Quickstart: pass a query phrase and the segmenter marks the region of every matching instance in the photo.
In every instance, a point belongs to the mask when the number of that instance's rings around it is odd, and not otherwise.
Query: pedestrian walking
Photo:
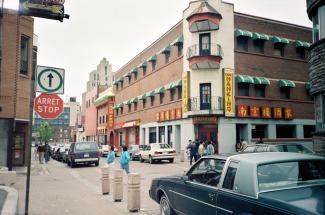
[[[37,150],[38,150],[39,163],[42,164],[43,164],[44,156],[44,146],[41,144],[39,145]]]
[[[47,142],[44,147],[44,155],[45,163],[47,164],[50,159],[50,147]]]
[[[120,164],[122,170],[123,168],[128,175],[130,171],[129,170],[129,166],[130,156],[126,146],[123,146],[123,150],[122,154],[120,158]]]
[[[241,149],[239,150],[243,151],[245,149],[248,144],[244,139],[241,139]]]
[[[215,152],[215,150],[211,142],[209,141],[207,146],[206,153],[208,155],[213,155]]]
[[[38,159],[38,144],[36,144],[34,148],[34,156],[36,162]]]
[[[236,152],[240,152],[242,148],[242,144],[241,141],[240,141],[236,143],[235,148]]]
[[[200,141],[200,144],[198,150],[199,157],[201,157],[205,155],[205,147],[203,141]]]
[[[190,153],[190,164],[191,166],[194,158],[195,163],[197,161],[198,149],[197,151],[196,143],[191,141],[190,139],[189,144],[187,147],[189,149]]]
[[[263,143],[263,138],[261,136],[256,144],[263,144],[264,142]]]
[[[114,146],[111,146],[107,156],[107,164],[109,165],[109,169],[111,173],[113,173],[115,168],[115,157]]]

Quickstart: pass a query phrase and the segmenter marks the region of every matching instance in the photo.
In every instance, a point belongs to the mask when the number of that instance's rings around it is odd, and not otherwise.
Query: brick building
[[[304,143],[311,148],[311,133],[314,129],[313,110],[313,102],[308,93],[309,89],[306,56],[306,51],[311,40],[311,29],[287,23],[234,12],[234,5],[217,0],[192,1],[183,13],[183,19],[151,45],[136,56],[116,72],[114,85],[115,93],[115,145],[146,144],[157,142],[163,142],[173,145],[178,152],[185,148],[189,139],[208,139],[217,143],[219,152],[234,152],[236,143],[242,138],[249,142],[254,142],[259,137],[263,137],[267,141],[292,141]]]
[[[25,165],[28,159],[28,148],[31,146],[28,139],[29,135],[29,129],[31,125],[30,120],[30,104],[32,80],[35,72],[37,53],[36,37],[33,44],[33,28],[34,22],[32,18],[23,16],[19,17],[16,11],[5,9],[1,21],[1,61],[0,84],[0,166],[7,166],[10,168],[16,165]]]

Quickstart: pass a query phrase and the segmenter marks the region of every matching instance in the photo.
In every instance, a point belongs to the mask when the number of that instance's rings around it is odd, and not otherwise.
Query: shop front
[[[196,116],[192,118],[192,121],[196,132],[195,136],[195,140],[196,139],[204,141],[212,141],[213,143],[218,144],[218,118],[215,116]]]
[[[124,122],[118,123],[115,124],[115,147],[121,148],[122,146],[139,145],[140,141],[139,140],[139,130],[140,122],[139,120],[135,120],[135,121]]]

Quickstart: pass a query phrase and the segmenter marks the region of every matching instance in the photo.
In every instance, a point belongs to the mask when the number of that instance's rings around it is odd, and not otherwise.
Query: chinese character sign
[[[165,121],[165,112],[163,111],[161,112],[160,113],[159,121]]]
[[[267,106],[263,106],[265,107],[262,107],[262,117],[265,118],[271,118],[272,116],[271,111],[271,107]]]
[[[157,113],[156,115],[156,119],[159,123],[160,119],[160,113]]]
[[[109,103],[108,106],[108,127],[109,129],[113,129],[114,125],[114,112],[113,107],[114,109],[114,103]]]
[[[293,119],[293,109],[291,108],[284,108],[284,118],[287,119]]]
[[[176,116],[175,113],[176,113],[175,109],[169,110],[170,114],[169,112],[170,118],[170,120],[175,120]]]
[[[248,109],[247,105],[238,105],[238,108],[237,113],[238,117],[248,117]]]
[[[273,110],[273,117],[277,119],[281,119],[282,117],[282,108],[276,107],[274,107]]]
[[[176,111],[176,119],[181,119],[182,117],[182,109],[181,108],[177,108]]]
[[[182,91],[183,108],[183,112],[186,113],[188,110],[188,97],[189,99],[188,90],[188,75],[187,73],[184,77],[183,75]]]
[[[260,116],[260,108],[256,106],[250,106],[250,116],[254,118],[259,118]]]
[[[224,104],[225,110],[225,116],[229,117],[233,117],[235,115],[234,106],[234,100],[233,89],[234,75],[234,71],[230,69],[225,69],[224,72],[224,98],[225,106]]]
[[[167,121],[171,120],[170,119],[169,111],[165,111],[165,120]]]

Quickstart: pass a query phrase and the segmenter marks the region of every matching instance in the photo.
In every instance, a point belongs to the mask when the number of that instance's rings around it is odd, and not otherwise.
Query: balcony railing
[[[195,45],[189,47],[187,53],[187,59],[189,59],[193,57],[206,56],[217,56],[222,57],[223,54],[221,46],[219,44],[209,43],[204,43],[200,45],[199,44],[195,44]]]
[[[189,98],[188,103],[188,111],[200,111],[205,110],[218,111],[222,111],[224,110],[224,106],[223,97],[213,96],[212,97],[208,97],[208,98],[204,100],[200,99],[200,97],[193,97]]]

